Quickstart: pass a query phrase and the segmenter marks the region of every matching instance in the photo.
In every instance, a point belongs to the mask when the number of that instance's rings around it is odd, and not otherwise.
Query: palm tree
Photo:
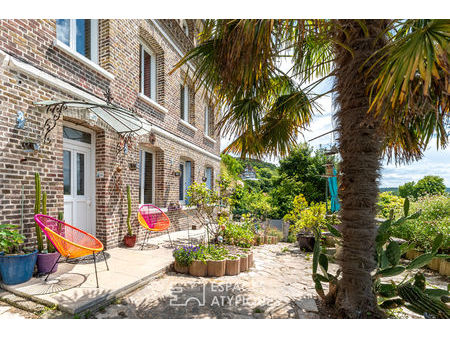
[[[185,55],[176,68],[181,67],[189,61],[196,65],[191,75],[196,84],[210,88],[223,112],[218,124],[223,133],[236,136],[235,140],[225,151],[241,152],[241,156],[285,155],[296,144],[299,131],[309,126],[318,96],[313,93],[320,82],[330,77],[334,79],[335,104],[339,107],[334,117],[337,123],[341,174],[339,193],[342,202],[343,254],[339,263],[342,276],[336,292],[329,300],[334,302],[343,317],[360,318],[380,315],[372,288],[371,273],[375,267],[376,205],[380,164],[383,157],[400,162],[408,162],[420,158],[432,137],[436,136],[438,146],[446,147],[449,115],[449,65],[448,61],[450,26],[449,20],[207,20],[198,45]],[[282,61],[288,57],[294,66],[288,71],[282,71]]]

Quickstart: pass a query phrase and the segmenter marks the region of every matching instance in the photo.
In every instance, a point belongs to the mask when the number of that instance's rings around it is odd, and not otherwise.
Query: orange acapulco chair
[[[72,259],[86,256],[91,254],[93,255],[97,287],[99,287],[98,280],[95,253],[102,252],[108,272],[109,268],[104,251],[104,246],[98,239],[86,232],[64,222],[46,215],[41,214],[37,214],[33,217],[46,236],[52,243],[60,255],[55,264],[55,266],[61,257],[61,256]],[[50,271],[45,280],[46,282],[50,274]],[[54,266],[49,270],[52,271]]]
[[[171,245],[173,248],[173,244],[171,240],[169,231],[170,221],[168,217],[162,210],[155,206],[150,204],[143,204],[139,209],[138,214],[138,218],[139,224],[147,230],[144,240],[141,246],[141,250],[142,250],[146,242],[150,232],[161,232],[166,230],[168,234]]]

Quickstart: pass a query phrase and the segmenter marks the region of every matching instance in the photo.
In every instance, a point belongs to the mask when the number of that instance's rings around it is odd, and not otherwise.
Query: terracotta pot
[[[174,263],[174,270],[178,273],[187,274],[189,271],[189,266],[184,266],[180,264],[176,261]]]
[[[248,270],[248,256],[246,255],[244,255],[240,257],[240,272],[244,272]]]
[[[199,260],[195,260],[190,264],[189,269],[189,274],[193,276],[202,277],[206,276],[207,274],[207,264]]]
[[[55,252],[53,253],[37,254],[37,259],[36,263],[37,267],[37,271],[39,275],[44,274],[52,273],[56,272],[58,267],[58,263],[56,263],[60,256],[59,252]]]
[[[433,258],[429,264],[427,265],[429,269],[436,271],[438,271],[440,270],[440,266],[441,260],[440,258]]]
[[[271,238],[271,244],[276,244],[277,242],[277,237],[275,236],[270,236]]]
[[[226,262],[226,275],[238,275],[240,272],[240,260],[239,258],[237,259],[227,259]]]
[[[251,250],[248,254],[248,268],[250,268],[254,266],[254,255],[252,251]]]
[[[226,259],[222,259],[224,260],[207,260],[207,275],[211,277],[220,277],[225,275],[226,267]]]
[[[446,276],[450,276],[450,261],[446,260],[448,259],[441,258],[440,260],[440,264],[439,273],[442,275]]]
[[[423,252],[415,250],[410,250],[406,252],[406,258],[410,260],[412,260],[419,256],[423,254]]]
[[[125,235],[124,238],[124,242],[125,246],[130,247],[134,247],[136,243],[136,235],[128,236],[130,235]]]

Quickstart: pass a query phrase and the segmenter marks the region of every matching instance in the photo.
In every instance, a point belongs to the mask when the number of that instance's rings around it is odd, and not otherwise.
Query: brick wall
[[[48,194],[48,213],[54,216],[63,209],[63,150],[62,127],[64,123],[71,123],[90,128],[95,134],[95,171],[103,171],[104,177],[95,179],[96,236],[109,248],[119,245],[126,231],[126,201],[125,186],[131,184],[133,211],[138,210],[139,170],[130,169],[129,163],[139,163],[139,149],[152,150],[155,155],[155,204],[164,208],[170,203],[178,200],[178,179],[173,173],[181,159],[190,159],[193,163],[193,180],[201,181],[205,166],[212,166],[215,180],[221,171],[218,161],[157,133],[152,143],[147,135],[136,138],[126,154],[116,151],[120,137],[112,128],[99,119],[95,122],[87,119],[87,113],[83,110],[67,109],[50,135],[53,141],[37,153],[23,151],[22,142],[27,140],[39,142],[45,120],[50,117],[45,108],[35,106],[32,102],[53,99],[80,99],[29,75],[12,69],[6,62],[6,57],[0,70],[0,93],[1,115],[0,144],[1,149],[0,168],[0,222],[20,223],[21,213],[21,190],[23,185],[23,210],[24,230],[30,244],[34,242],[33,206],[34,202],[34,175],[35,171],[41,172],[42,185]],[[99,66],[115,76],[112,80],[53,45],[56,35],[56,20],[0,20],[0,50],[15,59],[23,61],[92,95],[102,98],[105,90],[110,88],[114,103],[126,109],[132,109],[150,123],[170,133],[215,155],[219,155],[220,145],[219,135],[214,135],[215,143],[204,137],[204,111],[207,100],[203,89],[191,94],[191,120],[196,129],[186,127],[180,121],[180,83],[186,78],[182,75],[190,72],[186,67],[169,74],[180,58],[176,49],[167,39],[166,35],[173,39],[178,35],[167,31],[163,34],[151,20],[99,20]],[[158,85],[157,106],[139,96],[140,84],[139,45],[142,41],[157,54]],[[193,211],[168,212],[173,229],[183,229],[194,225]],[[25,130],[16,129],[16,115],[19,110],[24,111],[27,121]],[[144,235],[139,230],[134,212],[133,225],[140,238]],[[160,22],[159,25],[167,30],[174,23]],[[176,47],[185,52],[185,40]],[[194,22],[189,22],[190,28],[195,27]]]

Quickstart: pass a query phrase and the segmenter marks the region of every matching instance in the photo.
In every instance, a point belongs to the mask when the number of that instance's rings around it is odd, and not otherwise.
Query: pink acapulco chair
[[[46,215],[38,214],[33,217],[46,236],[52,243],[60,255],[59,257],[45,279],[46,282],[54,267],[62,256],[68,259],[83,257],[92,254],[93,256],[97,286],[99,288],[96,264],[96,253],[102,252],[108,272],[109,268],[104,251],[103,244],[96,238],[90,234],[64,222]]]
[[[168,217],[162,210],[155,206],[150,204],[143,204],[139,209],[138,214],[138,218],[139,224],[147,230],[148,230],[145,235],[144,241],[142,242],[141,249],[142,250],[146,242],[150,232],[161,232],[166,230],[168,234],[171,247],[173,247],[173,244],[171,240],[169,231],[170,221]]]

